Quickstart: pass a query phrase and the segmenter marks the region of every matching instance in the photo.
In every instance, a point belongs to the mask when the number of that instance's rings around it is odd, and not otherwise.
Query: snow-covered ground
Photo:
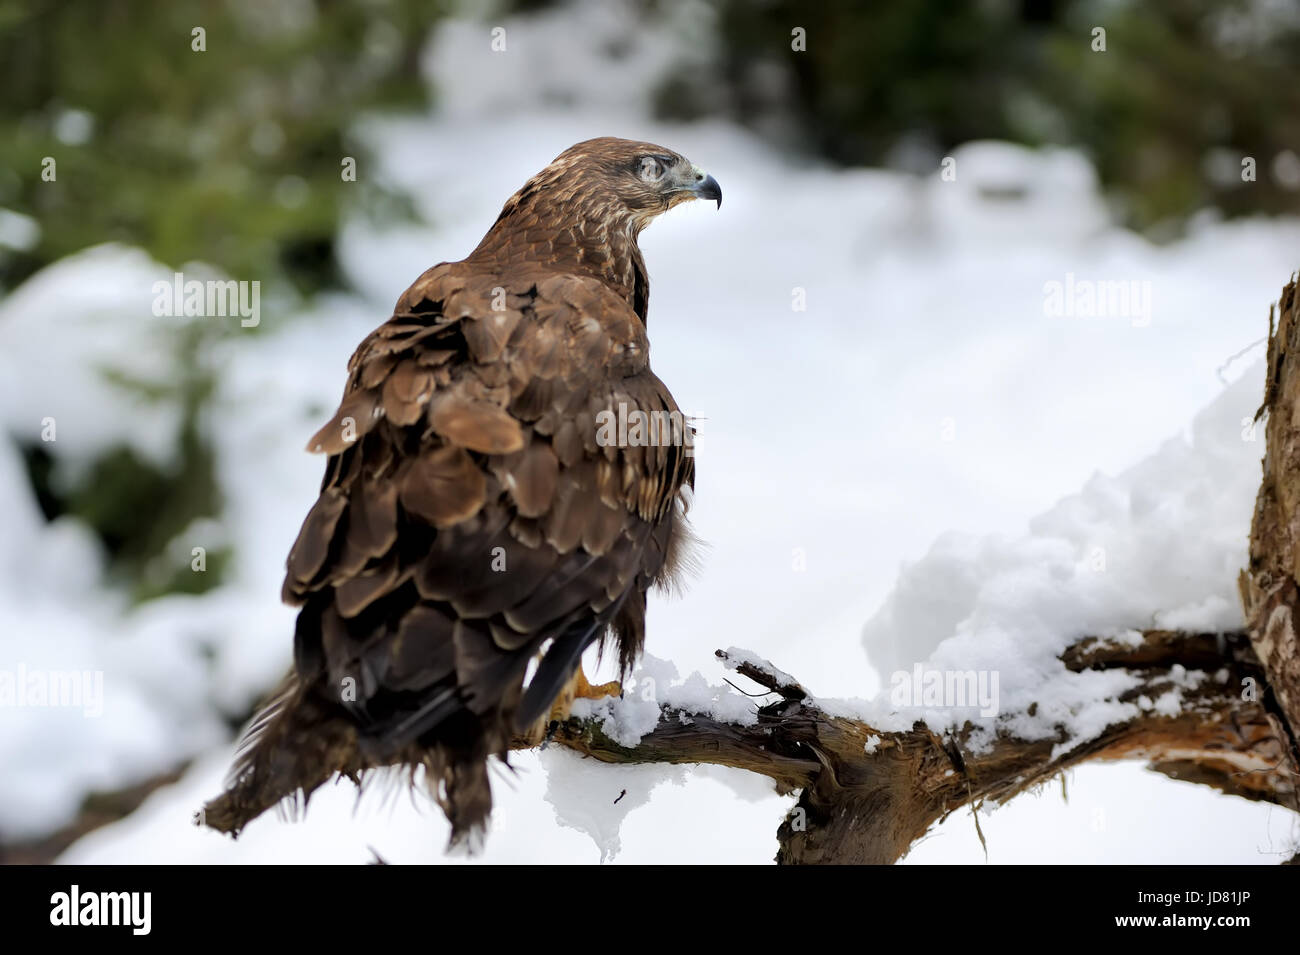
[[[1186,239],[1162,248],[1110,225],[1087,162],[1077,154],[975,142],[955,152],[955,180],[798,163],[727,122],[672,125],[648,119],[649,77],[673,60],[661,30],[616,65],[604,40],[628,29],[617,5],[583,4],[583,31],[565,30],[572,11],[506,21],[509,53],[492,53],[486,24],[450,23],[432,39],[426,64],[442,105],[432,116],[360,122],[379,167],[361,171],[410,191],[427,225],[378,232],[361,216],[343,226],[339,247],[356,295],[328,301],[256,334],[236,335],[208,357],[221,382],[209,419],[227,508],[221,521],[189,528],[174,545],[179,562],[196,546],[232,545],[237,556],[226,584],[199,597],[173,596],[132,610],[108,580],[93,536],[73,522],[43,523],[11,444],[0,442],[0,668],[103,671],[102,711],[0,707],[0,834],[34,835],[65,823],[87,790],[129,783],[194,756],[192,768],[125,820],[82,838],[64,862],[365,862],[374,850],[390,862],[445,862],[446,822],[426,800],[339,784],[315,795],[304,822],[261,817],[235,842],[190,825],[190,814],[218,790],[232,752],[219,713],[237,711],[272,685],[290,658],[292,613],[277,602],[284,555],[316,493],[322,463],[300,449],[338,398],[348,354],[424,267],[468,253],[512,190],[569,144],[599,134],[652,140],[682,152],[722,182],[725,206],[689,205],[658,221],[641,239],[652,278],[650,325],[654,367],[698,424],[695,528],[709,544],[702,572],[682,598],[654,602],[649,623],[650,673],[693,700],[723,680],[714,649],[743,646],[790,672],[820,697],[889,724],[889,674],[916,665],[1000,671],[1004,710],[1033,682],[1054,680],[1053,653],[1079,634],[1157,625],[1239,626],[1233,581],[1243,561],[1263,442],[1242,425],[1259,403],[1262,348],[1223,366],[1266,333],[1268,307],[1299,263],[1300,222],[1198,220]],[[103,366],[146,373],[179,319],[153,317],[150,288],[172,271],[133,250],[106,246],[56,264],[0,303],[0,428],[36,441],[47,416],[58,421],[53,453],[72,466],[119,440],[160,461],[174,448],[176,421],[98,383]],[[556,750],[519,755],[495,777],[496,810],[484,862],[770,862],[789,797],[776,797],[764,780],[732,770],[603,766]],[[1054,787],[1019,799],[981,820],[991,862],[1277,862],[1300,838],[1290,814],[1156,776],[1133,764],[1075,770],[1066,801]],[[914,849],[907,862],[983,862],[984,854],[967,813],[957,813]],[[1053,307],[1052,283],[1076,293],[1090,282],[1138,283],[1126,314],[1096,318]],[[1112,686],[1060,683],[1055,715],[1083,737]]]

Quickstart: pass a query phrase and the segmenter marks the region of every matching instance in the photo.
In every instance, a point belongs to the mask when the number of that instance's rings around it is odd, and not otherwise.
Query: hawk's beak
[[[720,186],[713,176],[700,173],[697,170],[697,175],[703,175],[702,179],[697,181],[689,190],[698,198],[708,200],[715,200],[720,210],[722,195]]]

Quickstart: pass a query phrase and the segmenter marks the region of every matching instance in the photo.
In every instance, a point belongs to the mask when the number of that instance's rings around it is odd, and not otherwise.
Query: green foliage
[[[78,249],[113,239],[142,246],[163,263],[209,262],[236,278],[267,281],[285,274],[305,293],[336,283],[332,249],[340,209],[368,190],[361,144],[349,141],[347,129],[362,109],[416,107],[426,99],[417,64],[418,51],[443,5],[412,0],[351,4],[232,0],[203,3],[148,3],[141,0],[0,0],[0,142],[0,205],[34,216],[43,231],[35,249],[0,259],[0,285],[11,287],[36,269]],[[358,182],[343,182],[340,165],[346,155],[358,159]],[[44,158],[56,160],[56,180],[41,180]],[[202,27],[205,52],[196,51],[193,29]]]
[[[1300,90],[1295,65],[1300,57],[1300,16],[1280,6],[1241,0],[1159,0],[1134,4],[1100,0],[1038,0],[968,3],[951,0],[909,0],[905,3],[863,3],[856,0],[722,0],[717,17],[723,47],[715,75],[677,73],[660,93],[659,106],[666,115],[688,119],[722,109],[763,131],[784,130],[788,145],[853,165],[892,162],[920,170],[932,170],[953,146],[975,139],[1002,139],[1036,146],[1051,143],[1081,147],[1094,160],[1103,183],[1130,225],[1165,233],[1198,209],[1215,206],[1230,214],[1300,212],[1300,185],[1289,172],[1300,162],[1286,152],[1300,149]],[[1242,182],[1242,158],[1257,160],[1257,181]],[[806,30],[806,51],[792,50],[792,29]],[[1106,30],[1106,51],[1094,51],[1094,28]]]
[[[185,372],[166,382],[144,381],[105,371],[117,385],[147,403],[176,405],[181,422],[174,464],[165,468],[142,458],[125,444],[112,447],[71,479],[41,443],[23,448],[30,483],[47,519],[65,516],[76,518],[95,530],[110,560],[110,570],[137,600],[172,592],[197,593],[218,585],[231,554],[218,548],[208,553],[206,573],[190,571],[188,559],[178,560],[168,552],[177,536],[199,518],[219,518],[222,504],[213,450],[199,424],[214,383],[210,374],[190,366],[200,332],[194,330],[172,342],[179,353],[176,366]]]
[[[154,258],[176,269],[200,261],[237,280],[262,282],[267,327],[295,299],[338,284],[333,244],[342,210],[353,205],[399,215],[408,208],[369,180],[363,144],[351,140],[348,127],[366,110],[423,108],[427,98],[417,54],[446,5],[426,0],[376,0],[359,3],[247,0],[166,3],[141,0],[0,0],[0,206],[27,215],[40,225],[40,241],[28,250],[0,249],[0,289],[12,288],[36,270],[70,253],[111,239],[142,247]],[[173,467],[160,468],[119,445],[74,480],[40,446],[25,448],[31,484],[48,518],[71,515],[96,530],[110,558],[112,574],[140,601],[167,592],[198,592],[218,584],[232,555],[219,547],[207,551],[207,572],[195,573],[176,537],[200,517],[220,519],[221,505],[213,450],[201,425],[215,374],[202,359],[218,335],[261,333],[229,322],[197,322],[170,338],[174,374],[164,381],[140,381],[117,369],[100,371],[142,401],[177,406],[182,424]],[[356,159],[356,182],[342,179],[344,157]],[[47,156],[55,161],[53,181],[41,177]]]

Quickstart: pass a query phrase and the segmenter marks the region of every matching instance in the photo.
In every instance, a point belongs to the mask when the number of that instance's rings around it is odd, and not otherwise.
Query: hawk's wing
[[[641,645],[646,589],[669,571],[682,489],[694,480],[690,448],[661,439],[654,447],[598,442],[600,411],[681,416],[665,386],[649,370],[645,326],[626,302],[595,279],[540,273],[510,277],[476,275],[464,262],[430,268],[401,298],[392,317],[356,349],[342,406],[309,446],[330,455],[322,490],[289,555],[284,599],[302,606],[295,639],[297,678],[344,702],[371,752],[392,752],[440,724],[477,719],[490,750],[504,748],[510,714],[520,730],[545,713],[589,644],[613,625],[626,666]],[[525,694],[520,691],[529,663],[552,640]]]

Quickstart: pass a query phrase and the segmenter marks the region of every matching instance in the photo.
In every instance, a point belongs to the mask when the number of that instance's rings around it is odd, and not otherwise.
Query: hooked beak
[[[678,167],[674,172],[672,184],[669,188],[671,193],[677,197],[674,202],[688,197],[709,200],[715,200],[720,208],[721,204],[721,188],[717,181],[697,166],[691,164]]]
[[[698,198],[708,200],[716,200],[719,210],[721,205],[722,195],[720,186],[713,176],[704,174],[703,179],[696,182],[690,191]]]

